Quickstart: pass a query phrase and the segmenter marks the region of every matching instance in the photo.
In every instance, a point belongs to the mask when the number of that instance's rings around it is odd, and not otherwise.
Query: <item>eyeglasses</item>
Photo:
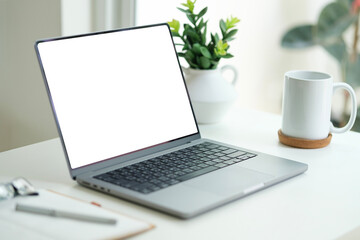
[[[17,178],[12,181],[7,183],[0,184],[0,200],[4,200],[16,197],[17,196],[38,195],[38,193],[35,189],[31,183],[24,178]]]

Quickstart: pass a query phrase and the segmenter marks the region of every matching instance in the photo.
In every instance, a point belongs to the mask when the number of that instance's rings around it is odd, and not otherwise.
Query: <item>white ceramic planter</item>
[[[206,124],[219,122],[224,117],[235,100],[236,100],[237,94],[234,87],[237,79],[237,72],[235,68],[229,65],[226,65],[219,69],[209,70],[200,70],[188,68],[184,69],[187,86],[197,121],[200,123]],[[222,73],[228,69],[232,71],[234,76],[231,82],[224,79]]]

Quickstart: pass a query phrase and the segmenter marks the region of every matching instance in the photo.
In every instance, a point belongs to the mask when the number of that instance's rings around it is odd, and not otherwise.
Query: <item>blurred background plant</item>
[[[300,25],[294,27],[287,31],[282,38],[281,45],[285,48],[299,49],[311,47],[317,45],[322,46],[338,63],[341,71],[342,81],[346,82],[354,88],[360,87],[360,56],[358,50],[359,18],[360,8],[360,0],[337,0],[326,5],[322,10],[318,18],[317,23]],[[353,130],[360,131],[360,118],[359,107],[358,110],[358,118],[354,125]],[[346,111],[342,115],[342,119],[338,119],[340,125],[344,122],[346,122],[348,117]],[[345,93],[345,109],[347,109],[348,99],[349,95]]]
[[[208,21],[205,21],[203,17],[206,13],[208,8],[206,7],[202,9],[199,13],[194,13],[195,3],[196,1],[187,0],[187,2],[181,4],[185,8],[178,8],[181,12],[185,13],[191,24],[185,23],[183,26],[183,32],[180,34],[180,22],[174,19],[168,23],[171,29],[173,37],[181,39],[182,43],[177,43],[176,45],[182,46],[182,50],[178,52],[179,57],[184,58],[191,68],[198,69],[216,69],[221,58],[230,58],[234,56],[228,52],[229,46],[228,42],[233,40],[238,30],[234,29],[236,25],[240,20],[235,17],[231,17],[225,20],[221,19],[219,25],[221,32],[221,37],[216,33],[214,34],[210,33],[211,40],[207,43],[206,39],[207,37],[207,25]]]

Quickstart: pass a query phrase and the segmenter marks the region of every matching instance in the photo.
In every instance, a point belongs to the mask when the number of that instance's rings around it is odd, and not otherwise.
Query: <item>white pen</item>
[[[31,206],[17,203],[15,210],[25,212],[39,214],[55,217],[67,218],[84,221],[92,222],[96,223],[111,224],[113,225],[117,223],[115,219],[100,217],[82,214],[75,213],[64,211],[57,210],[44,208],[43,207]]]

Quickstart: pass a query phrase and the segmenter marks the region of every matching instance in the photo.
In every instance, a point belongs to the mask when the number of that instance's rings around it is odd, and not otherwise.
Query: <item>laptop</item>
[[[149,207],[183,219],[190,218],[300,174],[308,169],[305,164],[207,139],[201,137],[169,27],[165,24],[160,24],[42,40],[36,41],[35,48],[71,177],[83,186]]]

